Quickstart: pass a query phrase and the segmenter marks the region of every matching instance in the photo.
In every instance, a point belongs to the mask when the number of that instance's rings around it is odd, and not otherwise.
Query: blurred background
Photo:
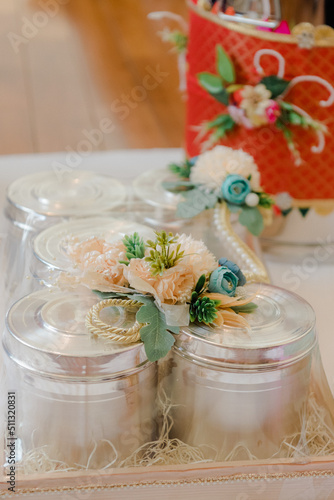
[[[183,145],[185,103],[178,89],[177,57],[170,45],[163,42],[156,32],[163,30],[165,22],[148,20],[147,15],[153,11],[172,11],[187,19],[186,0],[37,0],[0,0],[0,19],[1,87],[0,154],[49,152],[79,150],[81,143],[89,141],[93,150],[132,148],[178,147]],[[282,0],[283,17],[295,24],[304,21],[320,24],[324,22],[324,0]],[[332,6],[328,3],[328,16]]]

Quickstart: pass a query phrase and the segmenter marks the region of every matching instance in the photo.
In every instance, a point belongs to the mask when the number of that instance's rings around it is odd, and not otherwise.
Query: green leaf
[[[170,331],[175,334],[179,334],[179,327],[169,327],[166,323],[164,314],[158,309],[154,302],[153,298],[141,296],[135,296],[135,300],[139,300],[144,304],[137,313],[136,320],[146,325],[140,329],[141,340],[142,340],[144,344],[146,353],[149,361],[154,362],[166,356],[175,342],[174,338]]]
[[[204,72],[199,74],[198,75],[198,79],[203,88],[209,92],[211,94],[218,94],[224,90],[223,83],[220,77],[210,73]]]
[[[233,309],[237,314],[242,313],[246,314],[254,312],[258,307],[257,305],[251,302],[250,303],[242,306],[235,306],[230,309]]]
[[[189,160],[185,160],[185,162],[181,164],[177,164],[173,163],[168,166],[169,170],[173,173],[184,179],[188,179],[190,176],[192,165],[192,164]]]
[[[285,80],[274,75],[266,77],[264,77],[261,81],[260,83],[264,84],[268,90],[272,92],[272,98],[274,99],[278,97],[285,92],[285,91],[290,83],[289,81]]]
[[[227,118],[231,118],[230,115],[218,115],[215,119],[209,122],[207,122],[208,127],[211,128],[215,128],[220,127],[220,126],[225,124],[227,119]]]
[[[215,128],[224,127],[229,126],[227,127],[233,128],[235,125],[235,123],[231,117],[227,114],[221,114],[223,115],[218,115],[215,119],[209,122],[208,123],[209,128]]]
[[[203,289],[206,282],[206,277],[203,273],[203,275],[201,275],[196,285],[195,290],[196,293],[199,294],[201,293]]]
[[[210,95],[213,97],[219,102],[227,106],[229,105],[229,96],[228,92],[224,89],[217,93],[214,93],[210,92]]]
[[[207,126],[209,130],[214,130],[214,134],[216,141],[218,141],[225,136],[228,131],[233,130],[236,124],[232,118],[228,115],[219,115],[217,118],[212,121],[207,123]]]
[[[227,117],[225,121],[221,126],[220,128],[223,128],[225,132],[226,132],[233,129],[234,128],[236,124],[232,118],[228,115],[226,115]]]
[[[236,83],[235,82],[235,78],[236,78],[234,66],[229,57],[226,53],[221,46],[217,45],[217,69],[219,74],[223,80],[230,84]]]
[[[271,196],[264,192],[258,192],[259,200],[259,206],[264,207],[262,208],[270,209],[275,203],[275,202]]]
[[[231,213],[235,213],[239,212],[241,208],[240,205],[234,205],[230,203],[227,203],[226,201],[229,210]]]
[[[204,192],[198,188],[194,189],[184,193],[183,196],[186,200],[178,204],[176,215],[181,218],[190,218],[194,217],[202,212],[207,209],[214,208],[217,203],[218,199],[217,194],[211,192],[207,193]]]
[[[276,127],[281,130],[288,143],[292,141],[293,134],[291,130],[286,126],[287,125],[280,120],[282,119],[278,119],[276,122]]]
[[[292,141],[293,135],[292,131],[289,129],[285,127],[285,128],[281,129],[283,130],[284,137],[287,139],[288,143]]]
[[[260,235],[264,228],[263,218],[260,212],[257,207],[247,207],[243,207],[239,217],[239,222],[247,228],[253,235],[258,236]]]
[[[178,53],[182,53],[186,51],[188,43],[188,36],[182,32],[178,30],[177,30],[170,32],[169,39],[170,43],[174,44]]]
[[[299,126],[304,125],[305,121],[303,117],[297,113],[293,111],[292,111],[288,113],[288,119],[291,124]]]
[[[293,105],[287,102],[283,101],[281,101],[280,106],[281,104],[281,108],[282,108],[289,111],[289,110],[293,110]]]

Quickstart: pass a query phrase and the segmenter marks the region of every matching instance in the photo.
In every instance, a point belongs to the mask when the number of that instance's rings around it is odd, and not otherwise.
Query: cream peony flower
[[[178,237],[177,244],[171,246],[171,250],[176,249],[177,245],[181,244],[181,251],[184,251],[184,258],[182,259],[186,264],[193,276],[195,286],[199,278],[203,274],[207,276],[213,272],[218,267],[218,263],[215,257],[207,248],[203,242],[199,240],[195,240],[190,236],[183,234]]]
[[[259,84],[255,86],[246,85],[242,90],[242,100],[240,104],[240,108],[244,110],[247,116],[252,123],[256,126],[264,125],[268,123],[268,119],[266,113],[266,109],[270,106],[272,93],[266,88],[264,84]]]
[[[215,190],[220,189],[226,177],[230,174],[238,174],[247,178],[251,174],[251,188],[256,191],[260,190],[260,174],[252,156],[241,150],[234,150],[225,146],[216,146],[215,148],[200,155],[191,171],[190,179],[193,183],[202,185],[209,189]]]
[[[77,268],[84,272],[80,281],[92,288],[96,288],[102,291],[107,291],[110,285],[125,286],[127,283],[124,273],[125,265],[119,263],[120,260],[126,260],[124,243],[120,241],[112,244],[100,239],[94,237],[82,242],[77,239],[73,239],[69,240],[66,246],[67,253]]]
[[[181,261],[173,267],[164,271],[163,275],[152,276],[151,268],[149,263],[142,259],[131,259],[129,266],[125,270],[125,274],[130,286],[143,293],[149,293],[153,295],[162,303],[185,303],[190,299],[192,291],[194,287],[194,279],[193,274],[189,271],[189,267]]]
[[[176,250],[177,245],[181,245],[180,251],[184,251],[184,257],[173,267],[164,271],[162,275],[153,276],[151,270],[150,264],[142,259],[131,259],[129,266],[124,270],[124,274],[130,285],[132,287],[139,291],[152,294],[162,303],[184,303],[190,300],[192,292],[196,285],[199,278],[202,274],[208,275],[219,266],[213,254],[208,250],[202,241],[196,241],[192,237],[182,234],[178,239],[177,243],[170,246],[171,252]]]

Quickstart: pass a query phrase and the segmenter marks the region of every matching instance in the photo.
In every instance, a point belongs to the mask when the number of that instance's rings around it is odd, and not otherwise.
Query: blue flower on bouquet
[[[244,177],[238,174],[232,174],[228,175],[222,185],[222,190],[223,198],[228,202],[232,204],[239,205],[244,205],[247,195],[251,193],[251,186],[249,181]]]
[[[195,156],[189,159],[189,162],[191,166],[194,166],[196,163],[199,157],[199,155],[198,155],[196,156]]]
[[[246,283],[246,278],[241,270],[238,265],[231,261],[225,258],[221,258],[218,262],[220,266],[225,267],[226,267],[232,271],[237,277],[239,281],[237,286],[244,286]]]
[[[224,266],[225,267],[220,267],[213,271],[210,277],[209,286],[209,292],[213,293],[217,293],[230,296],[234,296],[236,289],[238,285],[239,279],[229,268]]]

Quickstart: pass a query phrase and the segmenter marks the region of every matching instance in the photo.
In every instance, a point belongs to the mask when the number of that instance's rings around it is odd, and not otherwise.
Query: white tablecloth
[[[137,175],[148,169],[161,168],[173,161],[178,161],[183,158],[183,152],[178,149],[155,149],[151,150],[133,150],[93,153],[84,158],[72,153],[61,153],[32,155],[6,156],[0,157],[0,202],[2,207],[4,203],[6,187],[9,183],[21,176],[38,171],[56,168],[67,168],[93,170],[97,172],[108,174],[118,178],[128,184]],[[310,302],[316,312],[320,347],[327,376],[332,389],[334,393],[334,328],[332,324],[331,314],[334,313],[334,265],[319,264],[317,269],[300,280],[300,284],[293,290]],[[286,287],[283,281],[283,276],[294,264],[267,261],[273,284]],[[3,214],[0,219],[0,230],[4,236],[6,226]]]

